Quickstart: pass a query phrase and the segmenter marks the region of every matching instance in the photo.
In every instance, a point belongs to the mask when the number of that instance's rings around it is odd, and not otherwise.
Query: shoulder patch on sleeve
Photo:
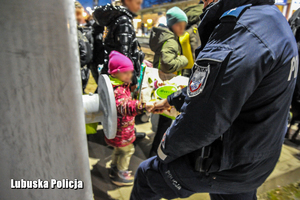
[[[191,78],[190,79],[187,91],[188,96],[190,97],[194,97],[200,94],[204,90],[208,77],[210,73],[210,67],[209,63],[207,66],[200,66],[195,63],[194,71]]]
[[[225,12],[221,17],[220,19],[224,18],[225,17],[229,17],[227,16],[238,18],[243,12],[245,10],[251,7],[253,5],[251,4],[246,4],[248,5],[241,6],[230,10]]]

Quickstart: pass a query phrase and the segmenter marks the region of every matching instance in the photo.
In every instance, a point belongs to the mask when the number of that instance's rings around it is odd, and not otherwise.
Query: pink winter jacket
[[[135,141],[136,137],[135,136],[134,126],[135,120],[135,116],[142,113],[145,109],[145,105],[137,100],[132,100],[130,89],[130,84],[124,83],[110,76],[111,81],[113,86],[116,103],[118,120],[117,118],[117,133],[115,139],[109,139],[105,138],[106,142],[110,145],[114,147],[122,147],[127,146]]]

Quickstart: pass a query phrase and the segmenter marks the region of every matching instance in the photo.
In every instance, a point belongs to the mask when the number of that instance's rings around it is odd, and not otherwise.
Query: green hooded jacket
[[[186,14],[188,18],[188,23],[187,28],[188,28],[194,25],[195,24],[197,24],[198,25],[200,21],[200,16],[203,12],[204,6],[203,4],[196,4],[198,5],[194,5],[187,7],[183,10]]]
[[[183,10],[186,14],[188,18],[188,23],[186,31],[189,33],[190,37],[190,43],[192,50],[194,60],[196,59],[195,55],[195,51],[200,45],[201,47],[201,42],[198,31],[198,26],[200,22],[200,16],[203,12],[203,4],[196,4],[198,5],[193,5],[188,7]]]
[[[180,46],[178,38],[172,31],[167,28],[163,27],[153,27],[150,38],[149,44],[151,49],[155,54],[153,64],[154,68],[158,68],[159,69],[163,72],[168,74],[180,71],[185,67],[187,66],[188,62],[187,58],[185,56],[181,56],[182,54],[181,46]]]

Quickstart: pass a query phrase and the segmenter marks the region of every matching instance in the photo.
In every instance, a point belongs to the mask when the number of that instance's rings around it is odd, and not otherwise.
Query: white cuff
[[[158,156],[161,160],[165,160],[167,157],[166,153],[165,155],[161,148],[161,142],[160,144],[157,151],[158,155]]]

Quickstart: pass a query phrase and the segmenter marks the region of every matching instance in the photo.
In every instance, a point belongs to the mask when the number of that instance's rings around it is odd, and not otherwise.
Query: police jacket
[[[164,163],[169,163],[186,156],[203,147],[211,145],[218,139],[222,138],[222,145],[215,154],[219,156],[215,162],[218,167],[211,168],[206,172],[214,174],[217,178],[224,181],[224,188],[234,185],[240,188],[239,192],[257,188],[264,181],[274,168],[279,156],[287,126],[287,118],[297,75],[298,65],[298,53],[295,39],[286,20],[271,0],[220,0],[205,10],[199,29],[202,46],[195,62],[188,87],[168,97],[168,102],[182,112],[177,118],[165,135],[158,151],[159,158]],[[185,172],[177,176],[186,177]]]
[[[105,58],[108,59],[108,56],[113,49],[123,54],[129,58],[133,61],[132,57],[135,51],[138,47],[137,45],[135,31],[131,21],[136,15],[128,10],[126,7],[120,6],[114,6],[110,4],[105,5],[107,6],[101,6],[96,9],[93,14],[95,21],[101,26],[106,26],[107,30],[107,34],[104,40],[105,54]],[[101,73],[107,73],[108,69],[107,60]],[[139,69],[135,69],[135,70],[139,72]]]

